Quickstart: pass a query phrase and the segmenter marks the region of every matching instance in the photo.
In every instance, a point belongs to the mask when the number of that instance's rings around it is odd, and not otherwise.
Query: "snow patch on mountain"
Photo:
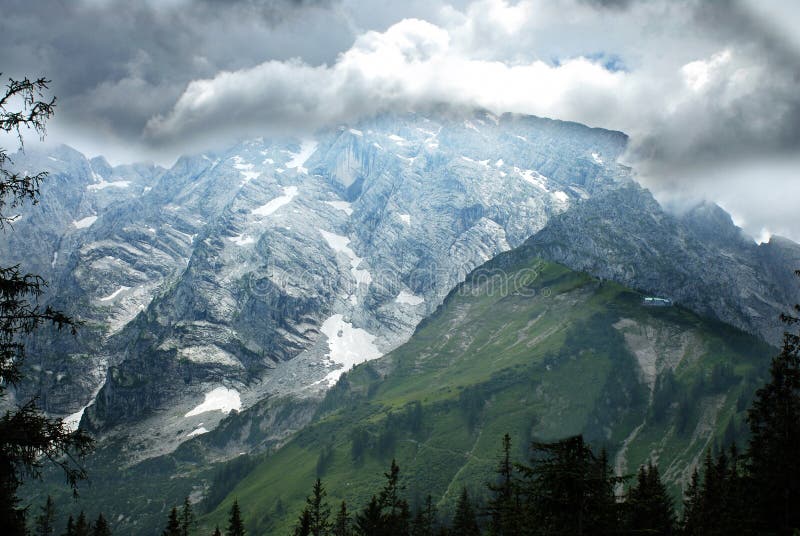
[[[398,295],[395,300],[396,303],[412,305],[415,306],[424,303],[424,298],[404,290],[402,290]]]
[[[400,220],[404,222],[405,224],[410,225],[411,223],[411,218],[410,214],[399,214],[399,216]]]
[[[546,185],[547,178],[540,174],[534,170],[526,169],[521,169],[514,166],[514,171],[523,177],[524,180],[538,187],[545,191],[549,191]]]
[[[183,417],[189,417],[212,411],[220,411],[226,414],[233,410],[240,411],[242,406],[240,395],[237,390],[224,387],[217,387],[204,395],[204,401],[193,409],[186,413]]]
[[[326,201],[325,203],[329,205],[338,210],[345,212],[348,216],[352,215],[353,211],[349,202],[341,201]]]
[[[130,181],[123,180],[110,182],[105,180],[102,177],[96,176],[100,178],[99,182],[87,186],[87,190],[94,191],[102,190],[108,188],[128,188],[130,185]]]
[[[348,246],[350,239],[344,236],[335,234],[321,229],[318,229],[330,248],[338,253],[342,253],[350,259],[351,272],[358,285],[363,284],[368,285],[373,281],[369,270],[357,269],[363,259],[357,256],[353,250]]]
[[[244,160],[239,156],[237,155],[231,158],[235,161],[233,167],[239,171],[242,178],[241,184],[243,185],[259,177],[262,174],[259,172],[253,171],[253,164],[244,162]]]
[[[81,229],[87,228],[94,224],[98,217],[99,216],[89,216],[78,220],[74,220],[72,223],[76,228]]]
[[[556,199],[558,201],[562,203],[564,203],[568,202],[569,198],[568,194],[562,191],[557,191],[552,193],[552,197]]]
[[[186,435],[186,437],[193,437],[204,434],[210,432],[205,427],[201,426]]]
[[[238,246],[244,246],[249,245],[255,243],[255,238],[251,236],[243,234],[240,234],[229,238],[229,240]]]
[[[130,287],[126,286],[120,286],[119,288],[110,294],[106,296],[99,299],[101,301],[110,301],[117,297],[119,294],[130,289]]]
[[[67,428],[71,431],[75,431],[78,429],[80,422],[87,407],[93,403],[94,398],[90,403],[83,407],[79,410],[63,418],[62,421]]]
[[[354,327],[350,322],[346,322],[341,314],[335,314],[324,321],[319,330],[327,337],[329,351],[325,357],[333,364],[342,365],[338,369],[330,372],[324,379],[329,384],[335,383],[343,373],[351,369],[354,365],[379,358],[382,354],[375,343],[376,337],[363,329]]]
[[[301,146],[299,152],[295,153],[291,153],[292,158],[285,164],[286,168],[292,169],[296,168],[299,173],[308,174],[308,169],[302,166],[316,150],[318,143],[314,140],[305,140],[301,142]]]
[[[285,205],[291,202],[298,193],[298,188],[294,186],[283,187],[284,195],[271,200],[265,204],[253,210],[251,214],[261,216],[269,216]]]

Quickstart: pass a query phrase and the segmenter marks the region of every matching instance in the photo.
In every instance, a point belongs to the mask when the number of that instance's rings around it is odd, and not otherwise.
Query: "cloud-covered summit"
[[[673,201],[698,195],[722,202],[754,233],[776,231],[800,238],[800,226],[787,203],[775,208],[766,189],[785,189],[787,198],[798,191],[788,176],[800,169],[800,45],[792,28],[800,22],[800,11],[791,0],[763,2],[727,1],[486,0],[468,2],[416,1],[386,4],[359,0],[301,1],[281,0],[176,0],[127,3],[111,0],[84,0],[55,4],[13,2],[6,7],[0,42],[6,56],[2,70],[7,74],[47,74],[61,102],[51,135],[90,152],[102,152],[118,159],[152,156],[166,161],[181,152],[254,134],[297,133],[386,111],[420,109],[444,104],[541,115],[624,131],[632,137],[628,160],[639,168],[643,182]]]

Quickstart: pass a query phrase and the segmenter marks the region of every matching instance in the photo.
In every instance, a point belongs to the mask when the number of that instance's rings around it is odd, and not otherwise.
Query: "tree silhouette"
[[[246,531],[245,530],[238,501],[235,498],[230,511],[228,527],[225,534],[227,536],[244,536]]]
[[[345,500],[342,500],[339,511],[338,511],[331,530],[331,534],[334,536],[351,536],[351,521]]]
[[[192,507],[188,495],[185,499],[181,512],[180,518],[181,536],[189,536],[190,533],[194,526],[195,519]]]
[[[55,506],[52,497],[48,495],[45,505],[41,507],[41,512],[35,519],[35,523],[34,532],[36,536],[50,536],[54,534],[55,530],[54,524],[55,518]]]
[[[457,503],[453,519],[452,532],[459,535],[466,536],[480,536],[480,529],[478,525],[475,510],[470,500],[466,487],[463,487]]]
[[[98,517],[93,526],[92,532],[92,536],[111,536],[111,531],[109,526],[105,518],[101,512]]]
[[[758,493],[752,498],[755,502],[755,519],[758,530],[788,534],[800,525],[800,426],[800,334],[787,331],[784,335],[780,354],[771,360],[770,381],[757,391],[747,418],[751,434],[747,452],[749,477]],[[782,321],[789,327],[800,325],[800,305],[795,305],[793,314],[781,314]],[[800,277],[800,270],[795,273]]]
[[[180,521],[177,507],[172,507],[168,519],[167,525],[163,532],[162,531],[162,536],[181,536],[181,525]]]
[[[0,418],[0,524],[7,535],[25,535],[25,512],[18,507],[17,491],[25,476],[38,478],[44,463],[49,461],[61,467],[69,483],[75,491],[77,482],[86,477],[85,471],[78,461],[91,450],[92,441],[83,431],[72,433],[60,419],[49,418],[40,411],[34,399],[24,403],[14,411],[7,410]],[[76,323],[64,314],[49,307],[42,308],[36,303],[46,284],[40,276],[23,272],[20,266],[0,267],[0,398],[6,396],[9,387],[14,388],[22,379],[22,367],[25,356],[23,340],[43,324],[53,324],[57,329],[70,328],[74,334]],[[26,78],[22,80],[10,80],[0,98],[0,130],[17,136],[22,149],[23,130],[33,130],[40,136],[44,135],[46,122],[53,114],[56,99],[43,97],[50,81],[43,78],[32,81]],[[4,148],[0,148],[0,231],[10,227],[17,216],[9,216],[6,211],[27,202],[36,203],[39,193],[39,183],[47,177],[44,172],[32,175],[12,170],[13,161]]]

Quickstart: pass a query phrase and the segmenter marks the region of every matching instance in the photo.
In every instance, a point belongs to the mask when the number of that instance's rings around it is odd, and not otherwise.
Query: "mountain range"
[[[16,155],[18,168],[49,172],[37,206],[23,208],[12,232],[0,238],[0,254],[6,264],[20,264],[51,282],[43,299],[85,322],[76,338],[45,330],[29,341],[28,380],[14,394],[19,401],[38,395],[44,410],[95,433],[99,449],[89,464],[97,478],[85,501],[119,514],[122,533],[157,532],[164,505],[191,495],[217,520],[234,495],[244,498],[253,530],[284,526],[313,476],[320,451],[333,453],[332,482],[354,482],[377,469],[390,451],[409,466],[413,486],[434,490],[444,508],[452,502],[451,488],[469,475],[484,472],[504,430],[514,430],[520,446],[534,436],[552,438],[579,432],[609,448],[622,470],[657,456],[670,483],[678,490],[701,452],[730,426],[741,425],[741,401],[748,399],[781,332],[778,315],[800,300],[793,273],[800,263],[800,245],[778,237],[757,245],[716,205],[704,202],[677,214],[664,210],[621,161],[628,139],[623,133],[541,118],[479,111],[386,115],[318,132],[310,139],[251,139],[220,151],[182,157],[168,170],[154,165],[115,166],[65,147]],[[351,456],[354,429],[365,432],[370,450],[378,449],[384,421],[400,417],[415,400],[421,404],[422,423],[412,430],[400,427],[385,449],[359,460]],[[296,464],[285,492],[270,491],[288,464]],[[658,310],[642,305],[644,296],[664,297],[676,305]],[[257,516],[265,501],[286,506],[283,515]],[[443,457],[435,478],[409,460],[428,463]],[[126,480],[125,493],[108,494],[121,477]],[[331,495],[348,495],[334,484]]]

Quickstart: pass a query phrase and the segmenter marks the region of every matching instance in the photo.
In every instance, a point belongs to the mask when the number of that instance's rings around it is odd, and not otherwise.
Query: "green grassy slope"
[[[439,310],[422,324],[410,341],[381,360],[358,366],[330,391],[315,422],[282,448],[259,463],[201,522],[203,527],[223,526],[232,501],[238,498],[251,534],[288,534],[316,475],[321,475],[333,504],[342,499],[359,509],[379,487],[391,457],[397,458],[408,498],[414,503],[430,492],[442,511],[450,511],[463,484],[479,495],[496,462],[503,433],[511,433],[519,461],[525,458],[525,447],[533,437],[548,440],[582,432],[596,447],[606,446],[621,472],[630,472],[650,457],[656,460],[677,494],[692,464],[712,442],[736,436],[747,404],[773,348],[733,328],[698,317],[680,307],[652,308],[642,306],[640,293],[510,251],[491,262],[451,293]]]

